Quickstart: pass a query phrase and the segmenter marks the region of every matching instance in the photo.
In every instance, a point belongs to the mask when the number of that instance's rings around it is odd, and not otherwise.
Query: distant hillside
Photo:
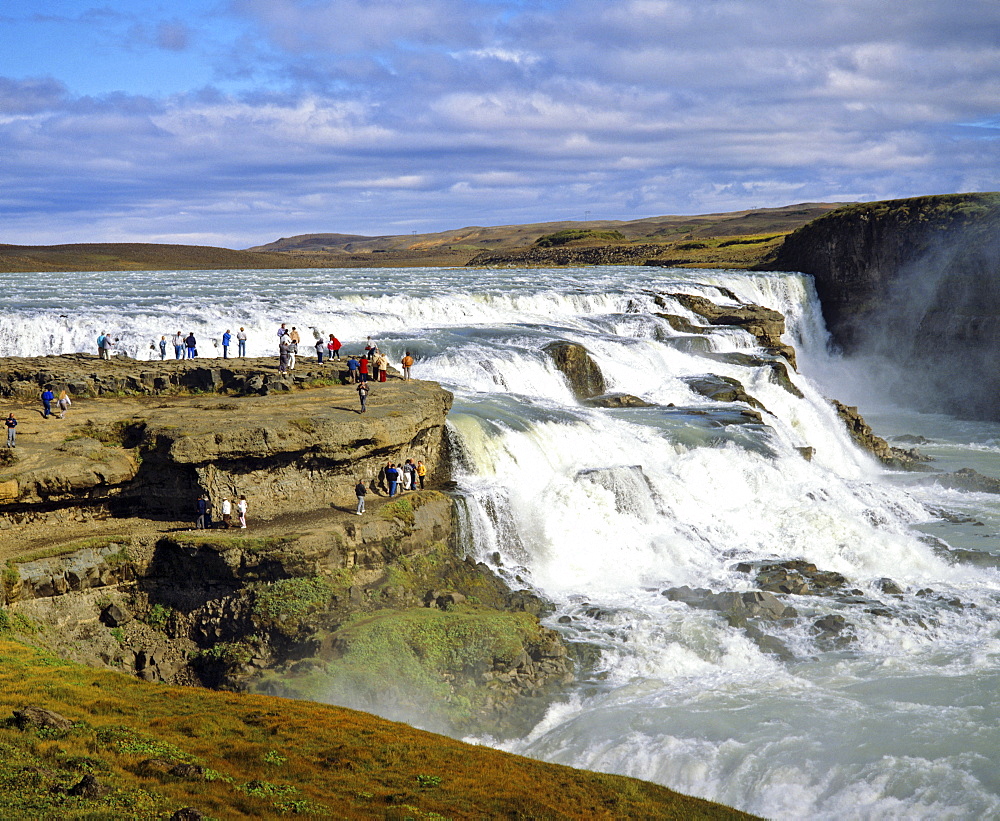
[[[53,271],[238,269],[267,267],[272,268],[293,268],[302,267],[301,261],[290,259],[287,255],[263,254],[204,246],[133,243],[95,243],[45,246],[0,245],[0,272]]]
[[[658,216],[629,221],[568,221],[487,227],[475,226],[435,233],[371,236],[331,233],[315,233],[286,238],[244,250],[170,244],[122,243],[89,243],[42,246],[0,245],[0,272],[126,270],[177,270],[206,269],[464,266],[484,251],[504,257],[531,249],[540,238],[569,231],[579,234],[598,232],[557,246],[563,258],[569,248],[592,247],[614,235],[611,247],[625,249],[613,256],[620,263],[657,257],[659,264],[682,264],[712,267],[748,267],[771,255],[786,234],[839,206],[835,203],[807,203],[783,207],[691,216]],[[588,264],[586,257],[574,262],[551,262],[544,254],[524,264]],[[653,245],[652,252],[639,259],[633,245]],[[473,264],[496,264],[491,260]]]
[[[604,220],[555,222],[487,227],[473,226],[436,233],[371,236],[315,233],[280,239],[248,250],[256,252],[277,252],[295,256],[326,257],[351,266],[423,264],[463,265],[472,260],[472,264],[502,264],[502,260],[513,253],[516,260],[532,264],[545,264],[546,254],[541,254],[537,260],[521,260],[516,252],[523,252],[541,238],[567,231],[618,232],[622,238],[615,246],[628,246],[636,243],[661,245],[660,251],[694,264],[712,263],[713,253],[690,253],[717,248],[723,238],[772,235],[760,240],[772,242],[753,257],[756,262],[772,249],[782,236],[838,207],[838,203],[804,203],[785,207],[691,216],[660,216],[627,221]],[[676,249],[677,245],[693,241],[703,243],[695,247]],[[596,244],[583,240],[571,244],[575,246]],[[481,261],[475,255],[487,252],[491,255]],[[722,261],[727,262],[730,255],[722,254]]]

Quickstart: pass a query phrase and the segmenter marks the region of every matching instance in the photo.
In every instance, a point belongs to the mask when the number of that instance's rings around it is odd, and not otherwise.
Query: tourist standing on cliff
[[[237,332],[238,350],[238,357],[246,357],[246,345],[247,335],[243,327],[240,327],[238,334]]]
[[[207,499],[204,494],[203,494],[198,497],[196,508],[197,515],[195,525],[197,529],[205,529],[207,524],[207,519],[209,508],[209,504]]]
[[[102,358],[109,361],[111,357],[111,352],[113,344],[112,338],[105,332],[102,343]]]
[[[57,403],[61,411],[59,418],[61,419],[65,418],[66,411],[72,403],[67,390],[63,389],[61,392]]]
[[[342,344],[334,334],[330,334],[328,344],[329,358],[340,361],[340,351]]]
[[[175,351],[175,359],[179,360],[184,359],[184,350],[185,346],[183,332],[178,331],[173,339],[173,343]]]
[[[289,354],[290,345],[286,335],[281,337],[279,344],[279,373],[283,374],[287,373],[289,366],[290,352]]]
[[[319,338],[315,344],[315,348],[318,359],[318,364],[323,364],[324,358],[324,353],[326,348],[326,344],[322,338]]]
[[[367,491],[363,481],[359,479],[355,487],[355,491],[357,498],[357,505],[356,514],[360,515],[365,512],[365,498]]]
[[[359,394],[361,408],[360,413],[366,413],[366,406],[368,395],[370,389],[367,382],[362,381],[358,383],[357,390]]]
[[[225,498],[222,503],[222,517],[223,527],[228,529],[232,527],[232,502],[227,498]]]
[[[187,358],[192,359],[197,357],[197,342],[193,331],[184,339],[187,350]]]
[[[389,497],[392,498],[396,495],[399,478],[399,471],[392,462],[389,464],[385,471],[386,477],[388,484],[388,489]]]
[[[410,369],[414,363],[414,359],[409,351],[407,351],[401,361],[404,381],[409,381],[410,377]]]
[[[107,332],[101,332],[97,338],[97,342],[98,352],[99,358],[104,359],[104,340]]]
[[[246,515],[248,508],[248,504],[245,495],[241,495],[237,504],[237,509],[240,526],[243,530],[247,527],[246,522]]]
[[[348,358],[347,363],[348,371],[350,380],[357,383],[359,380],[358,376],[359,372],[359,360],[353,355]]]
[[[421,491],[425,488],[425,479],[427,472],[426,467],[422,461],[417,461],[416,471],[420,486]]]
[[[298,331],[294,325],[288,335],[290,344],[289,349],[290,358],[289,367],[290,370],[294,370],[296,362],[296,357],[298,353],[298,346],[301,340]]]
[[[165,360],[167,343],[165,336],[161,335],[161,339],[158,344],[159,348],[161,361]]]
[[[358,359],[359,365],[359,381],[366,382],[369,380],[369,360],[366,355]]]
[[[16,431],[17,421],[13,412],[11,412],[5,420],[5,424],[7,428],[7,448],[16,448]]]
[[[51,404],[55,396],[53,392],[50,388],[46,388],[41,394],[41,399],[43,406],[43,418],[48,418],[51,414]]]
[[[387,356],[383,353],[379,352],[376,357],[376,361],[378,365],[378,381],[383,383],[387,381],[387,375],[389,364]]]
[[[231,331],[228,328],[224,333],[222,337],[223,356],[224,360],[229,358],[228,353],[232,337]]]

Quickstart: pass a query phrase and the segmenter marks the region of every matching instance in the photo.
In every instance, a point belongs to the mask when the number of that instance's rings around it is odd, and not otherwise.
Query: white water
[[[942,489],[929,478],[888,473],[853,446],[818,386],[859,405],[879,433],[920,434],[934,441],[922,448],[949,470],[967,466],[1000,477],[1000,427],[911,414],[887,404],[863,374],[827,357],[822,323],[808,279],[794,275],[615,268],[545,271],[414,270],[193,272],[14,275],[0,302],[0,355],[35,355],[93,349],[100,330],[121,338],[120,348],[144,359],[160,334],[194,331],[204,353],[226,328],[247,327],[251,355],[270,353],[276,327],[282,320],[308,333],[336,333],[351,351],[371,333],[397,361],[406,348],[417,354],[416,376],[438,380],[457,394],[450,427],[463,456],[458,475],[469,552],[527,580],[559,607],[551,626],[600,650],[600,661],[527,738],[503,743],[507,749],[553,761],[642,777],[774,818],[976,818],[1000,815],[1000,780],[993,763],[1000,736],[995,689],[1000,682],[999,577],[991,556],[999,552],[1000,497]],[[660,591],[685,584],[719,591],[752,589],[751,577],[733,569],[739,561],[800,558],[845,575],[864,599],[787,597],[801,614],[792,624],[766,627],[792,654],[783,661],[714,613],[667,600]],[[802,374],[792,374],[803,400],[768,379],[768,368],[725,364],[712,354],[754,350],[754,340],[742,332],[721,328],[706,336],[684,336],[655,316],[654,295],[681,291],[727,302],[715,286],[786,313]],[[613,391],[632,393],[657,405],[649,409],[605,410],[582,408],[541,348],[556,338],[580,342],[593,354]],[[766,407],[765,426],[721,425],[707,412],[727,409],[693,393],[681,377],[710,373],[735,377]],[[811,622],[832,612],[846,617],[857,641],[838,649],[816,638]],[[889,577],[906,590],[902,599],[879,592],[880,578]],[[966,517],[965,522],[946,522],[941,511]],[[796,448],[816,449],[809,463]],[[675,304],[670,311],[700,320]]]

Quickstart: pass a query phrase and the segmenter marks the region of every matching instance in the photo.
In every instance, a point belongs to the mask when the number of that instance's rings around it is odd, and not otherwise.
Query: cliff
[[[394,702],[442,729],[479,727],[498,734],[537,720],[558,688],[572,679],[573,662],[560,636],[538,623],[547,606],[530,592],[511,590],[491,569],[466,559],[453,533],[453,499],[439,490],[449,479],[444,428],[452,396],[435,383],[397,378],[373,386],[365,415],[341,364],[306,362],[282,376],[271,359],[141,362],[77,354],[31,360],[0,360],[0,393],[20,420],[16,449],[4,449],[0,478],[0,557],[7,559],[3,591],[7,608],[36,626],[32,640],[78,662],[114,668],[151,681],[269,692],[325,700],[340,691],[339,701],[385,712],[389,690],[403,688]],[[223,500],[247,496],[249,528],[193,530],[197,498],[207,494],[217,523]],[[410,458],[428,467],[428,487],[390,501],[381,468]],[[74,396],[66,418],[43,418],[37,396],[44,385]],[[354,487],[360,479],[369,490],[367,512],[356,516]],[[473,634],[475,653],[465,645]]]
[[[766,269],[799,271],[813,275],[825,318],[836,343],[849,354],[877,357],[907,373],[889,381],[889,388],[921,406],[977,417],[1000,418],[994,399],[1000,382],[993,368],[1000,346],[1000,193],[933,196],[846,206],[809,223],[788,236]]]

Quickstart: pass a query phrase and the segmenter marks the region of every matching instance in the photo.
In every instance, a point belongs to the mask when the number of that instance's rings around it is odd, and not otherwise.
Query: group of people
[[[386,491],[390,499],[405,492],[425,488],[427,472],[424,462],[408,459],[400,466],[390,462],[380,471],[379,483]],[[355,487],[357,502],[356,514],[360,515],[365,512],[365,501],[368,489],[360,478]]]
[[[201,494],[197,501],[196,529],[214,528],[210,502],[206,494]],[[233,503],[228,497],[223,499],[221,511],[222,519],[219,526],[223,528],[232,528],[237,526],[233,521]],[[240,495],[235,507],[240,528],[247,528],[246,517],[248,509],[248,503],[245,495]]]
[[[170,341],[173,346],[176,360],[193,359],[198,357],[198,343],[193,330],[186,337],[181,331],[177,331]],[[247,332],[241,326],[236,336],[239,357],[246,357]],[[222,336],[223,358],[228,359],[233,336],[231,330],[227,329]],[[161,336],[158,345],[161,360],[165,360],[167,356],[168,342],[166,336]]]

